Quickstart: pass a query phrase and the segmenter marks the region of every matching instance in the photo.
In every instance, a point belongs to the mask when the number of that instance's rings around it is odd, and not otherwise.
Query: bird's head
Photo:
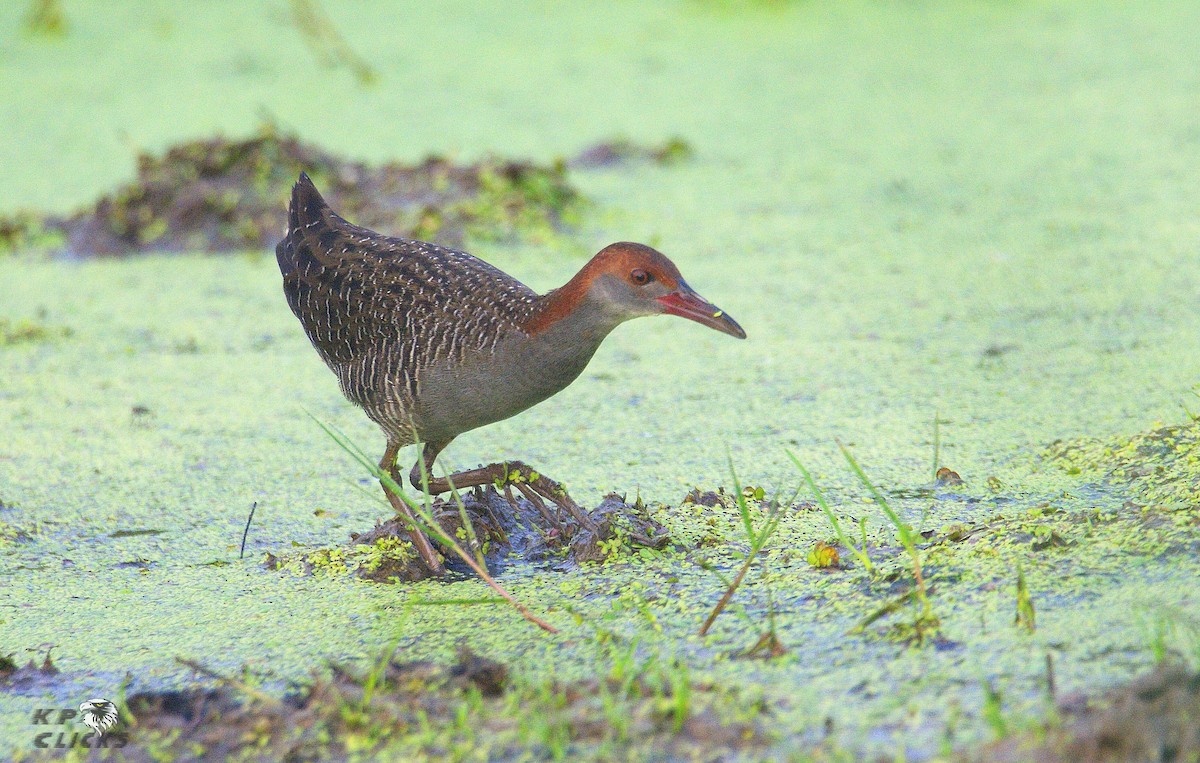
[[[684,280],[675,264],[664,255],[650,247],[636,243],[622,242],[609,245],[596,254],[577,276],[589,299],[599,303],[622,319],[661,314],[680,316],[738,338],[746,338],[746,333],[733,319],[693,290]]]

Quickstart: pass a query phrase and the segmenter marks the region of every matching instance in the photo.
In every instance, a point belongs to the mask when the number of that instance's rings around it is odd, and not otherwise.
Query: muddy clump
[[[356,224],[390,234],[459,246],[468,234],[498,239],[560,228],[581,197],[567,181],[565,167],[491,158],[472,164],[456,164],[445,158],[431,157],[413,166],[394,162],[376,166],[343,159],[267,125],[246,141],[220,137],[177,144],[160,155],[140,154],[135,180],[100,198],[95,204],[64,218],[27,211],[0,217],[0,250],[45,249],[75,256],[103,256],[155,251],[241,251],[274,247],[285,226],[285,203],[300,172],[307,171],[334,209]]]
[[[289,572],[296,575],[354,576],[377,582],[411,581],[420,580],[430,576],[430,570],[424,565],[399,521],[389,520],[368,533],[351,535],[350,542],[342,546],[319,548],[311,551],[277,556],[271,553],[266,554],[264,566],[269,569]]]
[[[1069,721],[1059,727],[997,741],[967,759],[1002,763],[1008,761],[1033,761],[1037,763],[1066,763],[1070,761],[1120,762],[1125,761],[1190,761],[1200,759],[1200,674],[1177,663],[1162,663],[1152,672],[1097,699],[1078,697],[1060,703]]]
[[[548,743],[571,751],[568,759],[588,759],[643,750],[657,750],[671,758],[691,759],[703,751],[709,760],[717,753],[760,747],[767,737],[755,723],[732,719],[742,699],[715,686],[689,682],[686,686],[651,671],[626,677],[532,683],[514,678],[504,664],[462,648],[452,666],[405,660],[401,649],[365,671],[332,664],[329,676],[315,676],[311,684],[281,699],[226,681],[217,688],[131,694],[126,704],[134,721],[121,757],[132,762],[178,756],[183,759],[341,760],[351,755],[365,759],[440,759],[463,756],[468,750],[480,759],[515,759],[526,756],[551,757]],[[686,713],[675,696],[687,691]]]
[[[31,658],[24,666],[20,665],[13,654],[0,654],[0,691],[11,691],[17,693],[26,693],[43,691],[53,683],[53,679],[60,672],[53,662],[51,655],[51,646],[45,646],[45,654],[40,664]]]
[[[656,146],[643,145],[624,138],[620,138],[599,142],[586,148],[570,160],[567,165],[572,169],[590,169],[620,167],[635,164],[652,164],[668,166],[684,162],[694,156],[694,151],[691,145],[681,137],[675,136]]]
[[[723,487],[718,488],[718,491],[703,491],[698,487],[693,489],[683,498],[682,503],[687,504],[693,504],[706,507],[732,507],[735,503],[735,499],[730,495],[726,494]]]
[[[648,508],[639,501],[631,504],[618,494],[610,494],[595,508],[586,512],[586,525],[563,513],[547,515],[545,506],[539,508],[522,495],[504,495],[491,486],[475,489],[462,495],[463,506],[483,556],[492,569],[515,563],[547,564],[558,570],[572,569],[580,563],[613,558],[637,545],[661,550],[670,540],[664,527],[649,516]],[[277,556],[267,554],[266,567],[301,574],[350,574],[377,582],[413,581],[429,577],[431,573],[413,548],[404,521],[397,517],[378,524],[370,532],[352,534],[348,544],[297,555]],[[462,520],[458,503],[437,498],[430,507],[438,524],[466,550],[471,546],[470,533]],[[459,560],[448,548],[439,549],[453,567]]]
[[[693,155],[690,145],[678,136],[654,147],[619,139],[595,143],[574,157],[543,165],[491,157],[469,165],[433,155],[418,164],[388,163],[377,166],[341,158],[266,123],[251,139],[238,140],[216,137],[177,144],[160,155],[139,154],[136,179],[101,197],[95,204],[64,217],[27,209],[0,216],[0,251],[38,250],[79,257],[114,256],[148,252],[224,252],[274,248],[285,227],[285,207],[291,187],[302,170],[308,173],[333,209],[355,224],[391,235],[461,247],[469,236],[488,239],[539,237],[567,228],[583,207],[583,199],[567,178],[567,170],[617,167],[643,163],[673,165]]]

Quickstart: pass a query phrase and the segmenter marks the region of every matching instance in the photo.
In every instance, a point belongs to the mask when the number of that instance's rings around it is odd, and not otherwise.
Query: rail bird
[[[379,467],[401,482],[396,460],[400,447],[419,443],[424,446],[410,474],[410,483],[433,494],[480,485],[514,485],[549,518],[544,497],[587,526],[589,519],[558,484],[517,461],[503,462],[438,478],[431,476],[436,457],[459,434],[516,415],[562,390],[580,375],[605,337],[620,324],[632,318],[664,314],[684,317],[739,339],[747,336],[736,321],[692,290],[670,259],[647,245],[624,242],[603,247],[566,285],[541,295],[506,273],[467,253],[425,242],[387,236],[351,224],[333,212],[305,173],[301,175],[292,192],[286,234],[275,250],[287,301],[321,358],[337,376],[342,392],[382,428],[388,443]],[[441,561],[404,502],[385,488],[390,503],[407,521],[415,548],[434,573],[443,571]]]

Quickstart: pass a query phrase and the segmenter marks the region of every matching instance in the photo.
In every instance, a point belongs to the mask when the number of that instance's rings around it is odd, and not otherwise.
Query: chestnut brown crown
[[[636,317],[663,314],[680,316],[738,338],[746,338],[746,333],[731,317],[702,297],[686,283],[676,265],[662,253],[646,245],[629,242],[617,242],[602,249],[563,287],[547,295],[550,303],[530,328],[535,334],[576,308],[586,300],[599,304],[622,320]]]

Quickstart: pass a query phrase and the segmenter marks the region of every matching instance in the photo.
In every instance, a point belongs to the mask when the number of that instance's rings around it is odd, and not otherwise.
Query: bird
[[[347,222],[330,208],[306,173],[301,173],[291,192],[285,235],[275,248],[286,300],[319,355],[335,374],[343,394],[381,428],[388,442],[379,467],[401,485],[397,458],[400,448],[416,444],[422,447],[408,478],[414,487],[431,495],[482,485],[514,486],[550,520],[555,520],[543,497],[589,527],[591,521],[558,483],[519,461],[506,461],[433,479],[434,460],[459,435],[520,413],[566,388],[581,374],[606,336],[629,318],[658,315],[680,316],[742,340],[747,334],[734,319],[690,288],[671,259],[647,245],[622,241],[602,248],[564,285],[543,295],[472,254],[427,242],[387,236]],[[434,574],[443,572],[441,561],[406,504],[384,485],[385,496],[405,521],[416,551]]]

